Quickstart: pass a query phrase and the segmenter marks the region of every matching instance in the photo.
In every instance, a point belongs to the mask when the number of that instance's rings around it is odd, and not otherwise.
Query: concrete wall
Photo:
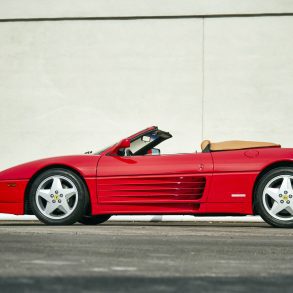
[[[115,17],[138,16],[168,16],[179,15],[183,16],[190,15],[206,16],[213,15],[227,15],[277,13],[293,13],[293,0],[167,0],[125,0],[121,1],[113,0],[20,0],[1,0],[0,7],[0,19],[23,18],[40,18],[63,17]]]
[[[0,168],[39,157],[83,152],[89,149],[95,150],[103,147],[148,126],[157,124],[163,129],[173,131],[175,138],[167,146],[166,151],[194,151],[201,138],[202,108],[202,20],[194,19],[184,20],[156,20],[103,22],[99,21],[25,23],[0,23],[0,38],[3,45],[0,48],[0,86],[1,108],[0,132],[2,136],[0,147]]]
[[[202,1],[171,1],[167,7],[160,1],[129,1],[124,6],[108,1],[94,1],[76,2],[75,6],[63,0],[61,4],[44,1],[41,7],[38,1],[2,1],[0,5],[0,103],[0,170],[15,164],[42,157],[83,152],[87,150],[100,148],[149,125],[157,124],[164,130],[168,130],[174,134],[174,138],[161,147],[164,152],[194,152],[204,137],[213,140],[238,139],[249,139],[275,141],[287,146],[293,146],[292,130],[293,124],[290,113],[293,108],[293,56],[293,16],[234,17],[238,14],[291,12],[292,2],[283,1],[250,1],[241,1]],[[10,18],[51,17],[99,17],[149,15],[187,15],[192,14],[205,15],[205,17],[165,19],[40,21],[5,21]],[[233,14],[233,17],[206,17],[211,14]]]
[[[287,147],[293,147],[293,120],[291,116],[293,108],[293,16],[287,17],[223,18],[205,20],[205,33],[204,70],[205,74],[204,101],[204,137],[219,140],[224,140],[230,138],[237,138],[275,141]]]

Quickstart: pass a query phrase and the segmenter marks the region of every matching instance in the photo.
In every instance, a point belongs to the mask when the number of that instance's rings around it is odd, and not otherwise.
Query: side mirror
[[[119,144],[118,148],[129,148],[130,146],[130,140],[128,139],[123,139]]]
[[[128,139],[124,139],[122,140],[113,146],[109,151],[107,155],[118,155],[116,154],[120,155],[120,150],[122,151],[123,149],[123,154],[124,156],[124,151],[125,149],[130,147],[130,140]]]

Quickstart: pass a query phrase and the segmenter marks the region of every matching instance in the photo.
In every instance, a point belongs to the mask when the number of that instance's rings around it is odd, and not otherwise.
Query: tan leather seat
[[[282,147],[278,144],[267,142],[246,141],[236,141],[238,140],[232,141],[226,141],[214,143],[212,143],[208,140],[204,140],[201,144],[201,147],[203,152],[207,151],[207,147],[210,151],[214,151],[235,150],[247,149],[256,148],[277,147]]]

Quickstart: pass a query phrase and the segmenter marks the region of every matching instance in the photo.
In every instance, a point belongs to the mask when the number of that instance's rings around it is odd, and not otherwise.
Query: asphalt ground
[[[0,292],[139,292],[289,292],[293,292],[293,229],[279,229],[273,228],[264,223],[171,222],[152,223],[148,222],[110,222],[97,226],[74,225],[70,226],[47,226],[35,221],[17,222],[0,221]]]

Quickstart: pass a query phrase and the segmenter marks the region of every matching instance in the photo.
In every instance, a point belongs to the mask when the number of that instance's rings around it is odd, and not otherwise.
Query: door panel
[[[185,175],[181,176],[169,176],[157,175],[156,177],[134,176],[131,178],[127,177],[105,178],[98,178],[98,197],[100,202],[120,201],[121,203],[129,201],[136,202],[156,201],[165,202],[172,200],[192,200],[201,198],[205,187],[206,181],[204,176]]]
[[[185,202],[185,203],[197,201],[203,196],[206,184],[207,177],[211,175],[213,167],[211,156],[209,153],[189,154],[169,155],[153,156],[149,155],[145,156],[121,157],[113,156],[106,156],[102,157],[99,163],[97,173],[98,177],[97,182],[98,186],[98,202],[108,204],[121,204],[130,203],[134,204],[159,203]]]
[[[259,152],[258,150],[233,150],[235,151],[212,152],[212,155],[214,163],[214,169],[213,180],[208,200],[211,203],[252,203],[252,194],[256,178],[259,173],[258,169],[260,169],[260,162],[264,162],[263,158],[260,159]],[[256,155],[250,156],[246,155],[248,152],[253,153]]]

